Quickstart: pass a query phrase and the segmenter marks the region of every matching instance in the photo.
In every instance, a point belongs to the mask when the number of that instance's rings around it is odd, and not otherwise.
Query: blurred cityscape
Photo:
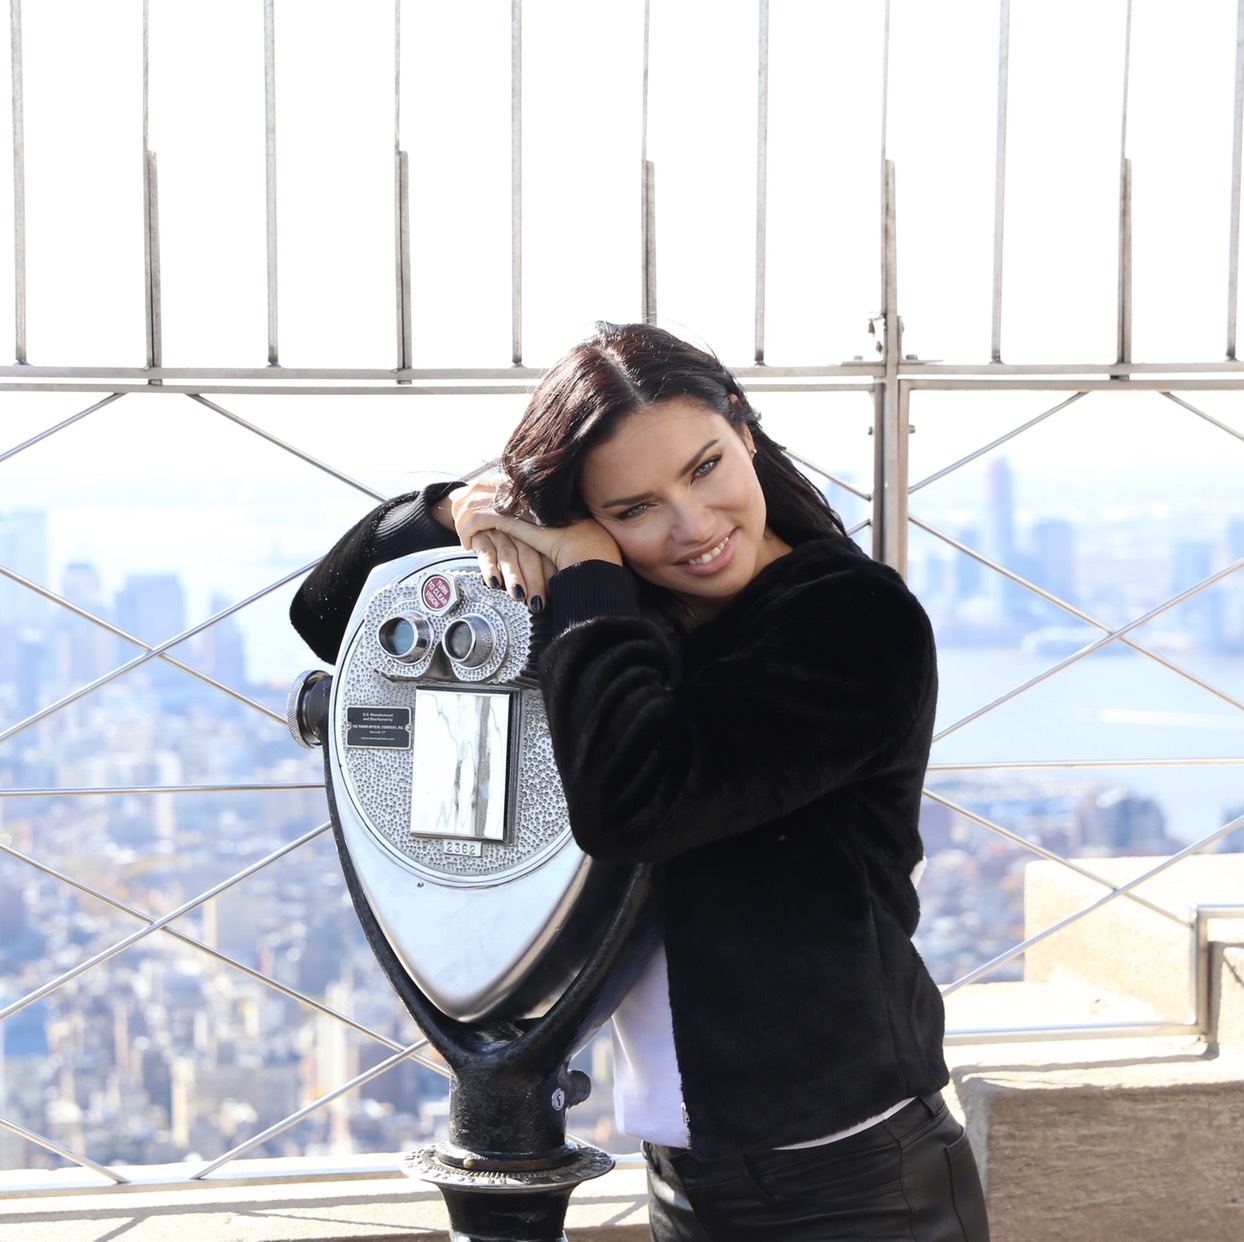
[[[383,1060],[418,1036],[371,957],[346,894],[330,835],[314,839],[0,1021],[0,1116],[107,1164],[213,1159]],[[0,1010],[326,821],[318,756],[298,751],[279,722],[166,661],[152,659],[50,713],[46,709],[135,657],[140,648],[0,577],[0,734],[0,789],[32,792],[0,802]],[[1109,625],[1120,625],[1244,556],[1244,517],[1227,512],[1192,538],[1172,530],[1160,555],[1124,557],[1111,527],[1048,519],[1017,525],[1010,469],[1001,458],[989,467],[989,501],[978,529],[955,528],[952,536]],[[930,788],[938,797],[1065,856],[1160,855],[1177,849],[1162,801],[1127,784],[1072,771],[931,774]],[[1023,939],[1023,866],[1035,856],[940,802],[925,799],[922,824],[929,859],[918,943],[938,981],[949,982]],[[1014,651],[1051,663],[1095,638],[1093,628],[1052,618],[1049,605],[960,552],[913,548],[911,583],[932,614],[944,653]],[[256,1156],[401,1151],[440,1136],[446,1115],[444,1077],[409,1058],[260,1144]],[[0,513],[0,563],[149,644],[187,629],[186,585],[176,571],[133,574],[109,597],[97,565],[49,566],[46,512],[26,509]],[[1239,683],[1244,665],[1244,573],[1236,572],[1185,603],[1144,640],[1153,649],[1213,659]],[[253,675],[243,629],[229,616],[168,654],[282,716],[286,684]],[[599,1036],[580,1058],[594,1081],[593,1097],[570,1117],[577,1135],[615,1150],[634,1146],[612,1128],[608,1039]],[[65,1163],[8,1129],[0,1129],[0,1171]],[[311,1007],[255,975],[312,998],[358,1026]],[[1222,804],[1220,825],[1244,812],[1244,792]],[[1244,849],[1243,830],[1213,847]],[[992,977],[1018,978],[1018,959]],[[73,877],[116,905],[71,886]],[[191,792],[157,792],[171,786],[209,787]],[[60,794],[60,789],[125,791]]]

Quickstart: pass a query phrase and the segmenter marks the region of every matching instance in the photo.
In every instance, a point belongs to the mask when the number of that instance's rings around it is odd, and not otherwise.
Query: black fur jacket
[[[911,874],[923,854],[917,820],[936,700],[936,665],[930,622],[895,572],[871,560],[846,538],[811,539],[769,565],[711,621],[677,638],[639,614],[632,577],[619,567],[591,561],[556,574],[548,590],[556,633],[541,666],[554,747],[577,841],[588,854],[623,861],[656,861],[677,1055],[693,1148],[708,1154],[730,1154],[804,1142],[855,1124],[910,1096],[933,1093],[946,1083],[941,996],[911,942],[919,911]],[[347,534],[302,587],[290,613],[295,625],[321,657],[332,661],[355,595],[373,564],[447,539],[414,496],[384,505]]]

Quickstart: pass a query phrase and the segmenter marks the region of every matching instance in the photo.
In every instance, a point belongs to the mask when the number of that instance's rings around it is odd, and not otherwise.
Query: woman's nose
[[[675,512],[674,533],[678,540],[689,545],[696,545],[704,541],[712,535],[714,518],[710,507],[691,501],[687,501],[677,507]]]

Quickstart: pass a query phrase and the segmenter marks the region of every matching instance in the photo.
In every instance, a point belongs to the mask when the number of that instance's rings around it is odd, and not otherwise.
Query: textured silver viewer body
[[[329,780],[341,836],[376,919],[410,976],[441,1011],[460,1020],[539,1017],[556,1000],[598,941],[620,883],[619,868],[591,861],[573,842],[534,667],[543,641],[526,607],[482,583],[476,560],[457,549],[439,549],[389,561],[373,570],[350,618],[339,657],[329,705]]]

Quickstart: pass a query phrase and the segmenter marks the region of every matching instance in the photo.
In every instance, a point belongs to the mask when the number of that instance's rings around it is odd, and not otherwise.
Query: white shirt
[[[666,958],[663,945],[659,944],[612,1017],[614,1061],[614,1104],[616,1125],[623,1133],[658,1145],[685,1148],[689,1146],[689,1133],[683,1110],[682,1085],[675,1052]],[[851,1136],[891,1116],[911,1101],[905,1098],[878,1115],[849,1128],[808,1142],[790,1145],[794,1148],[817,1146]],[[912,871],[912,883],[917,885],[927,862],[923,858]]]

